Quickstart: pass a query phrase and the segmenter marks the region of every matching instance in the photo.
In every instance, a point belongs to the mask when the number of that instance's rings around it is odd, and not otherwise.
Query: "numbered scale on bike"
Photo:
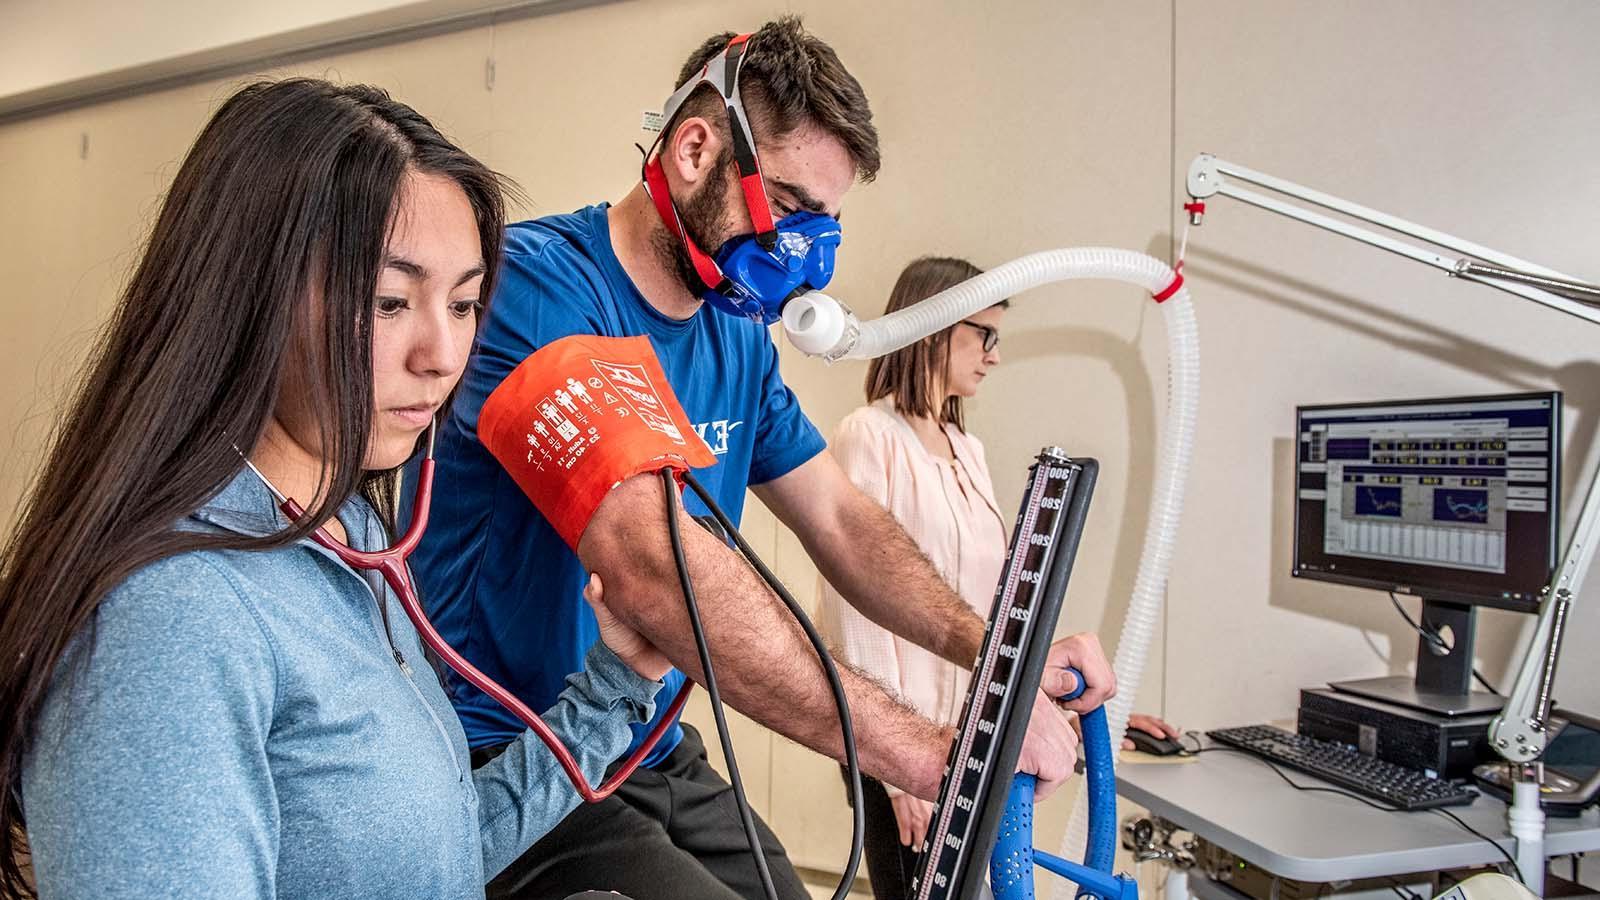
[[[964,900],[976,896],[985,873],[1039,683],[1082,532],[1098,466],[1094,459],[1072,459],[1055,447],[1043,449],[1032,466],[989,620],[925,842],[921,848],[911,888],[914,900]]]

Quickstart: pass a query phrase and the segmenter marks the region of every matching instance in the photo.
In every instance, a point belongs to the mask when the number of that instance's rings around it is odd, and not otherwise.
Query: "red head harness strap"
[[[664,128],[646,153],[643,175],[647,190],[663,221],[682,241],[701,280],[708,289],[723,292],[728,283],[716,261],[687,234],[671,199],[666,178],[656,148],[670,132],[674,117],[688,98],[702,84],[710,85],[723,99],[727,113],[735,160],[739,172],[740,182],[757,241],[769,251],[776,242],[776,231],[761,173],[753,135],[738,88],[738,76],[751,34],[741,34],[731,39],[722,55],[708,62],[697,77],[692,78],[670,96],[663,107]]]

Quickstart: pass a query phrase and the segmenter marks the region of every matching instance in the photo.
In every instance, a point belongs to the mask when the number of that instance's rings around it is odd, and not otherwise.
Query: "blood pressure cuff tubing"
[[[679,472],[715,464],[715,457],[693,429],[677,401],[647,337],[617,338],[574,334],[548,344],[523,361],[487,398],[480,414],[477,436],[573,551],[605,496],[622,481],[635,475],[669,467]]]

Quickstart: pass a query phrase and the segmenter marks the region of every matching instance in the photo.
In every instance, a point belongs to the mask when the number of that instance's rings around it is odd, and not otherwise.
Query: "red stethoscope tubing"
[[[472,665],[440,636],[421,608],[415,585],[406,561],[421,540],[427,524],[433,485],[434,465],[431,436],[427,455],[421,462],[412,520],[406,534],[394,545],[382,551],[358,551],[338,541],[320,526],[310,536],[352,568],[379,572],[398,597],[404,610],[424,642],[464,679],[492,697],[531,729],[550,750],[583,800],[590,804],[610,796],[638,767],[676,721],[694,684],[686,680],[664,715],[640,745],[609,778],[596,788],[590,786],[570,751],[544,721],[513,694]],[[306,511],[291,498],[282,498],[280,507],[293,523],[299,521]]]

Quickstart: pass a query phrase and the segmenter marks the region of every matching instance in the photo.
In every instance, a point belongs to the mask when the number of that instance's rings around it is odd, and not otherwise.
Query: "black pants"
[[[487,897],[521,900],[559,900],[586,891],[614,891],[644,900],[757,900],[764,898],[731,788],[707,762],[704,744],[697,731],[685,723],[683,741],[659,766],[637,770],[613,795],[598,803],[581,805],[488,885]],[[758,817],[757,826],[779,900],[808,900],[809,896],[776,836]],[[495,754],[480,751],[473,756],[477,766]]]
[[[910,888],[918,856],[917,849],[900,844],[898,824],[885,787],[877,780],[863,775],[862,780],[864,807],[864,853],[870,882],[875,900],[906,900],[910,895]],[[846,798],[849,799],[848,772],[841,767],[841,773],[846,783]]]
[[[867,859],[867,876],[872,882],[872,897],[876,900],[906,900],[910,895],[910,880],[917,872],[917,847],[908,847],[899,841],[899,823],[894,821],[894,807],[890,805],[890,792],[883,790],[883,781],[861,775],[861,799],[867,804],[862,814],[867,826],[866,834],[862,834],[862,853]],[[850,773],[841,764],[837,771],[845,780],[845,802],[850,802]]]

